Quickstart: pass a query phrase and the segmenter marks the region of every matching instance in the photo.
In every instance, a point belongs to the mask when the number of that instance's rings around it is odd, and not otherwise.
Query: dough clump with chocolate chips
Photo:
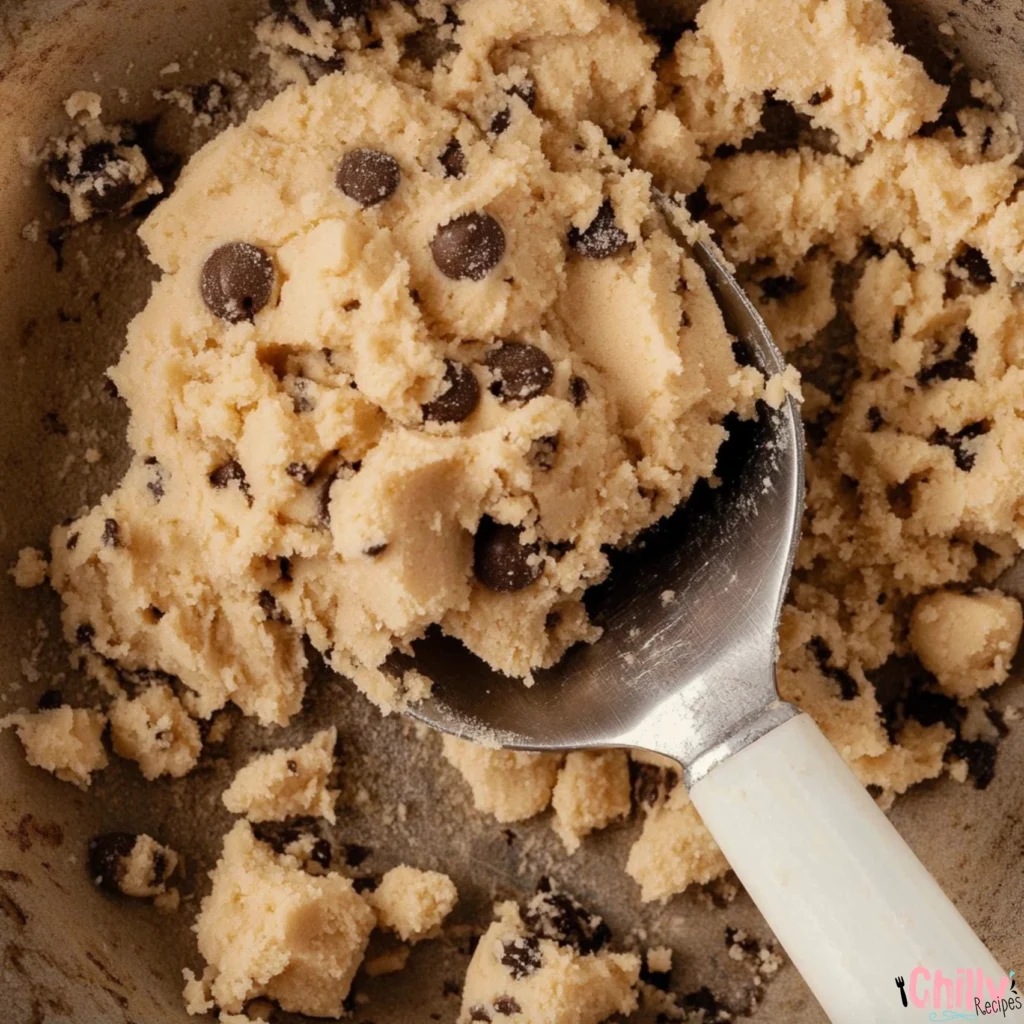
[[[347,56],[345,72],[292,88],[200,150],[140,233],[162,275],[110,375],[132,412],[128,438],[136,457],[121,486],[84,517],[53,532],[53,582],[64,598],[66,635],[86,640],[84,655],[128,670],[155,669],[182,680],[192,714],[205,718],[230,701],[267,724],[285,724],[301,707],[307,658],[302,637],[386,711],[424,695],[428,682],[388,661],[436,624],[501,672],[526,681],[577,642],[598,639],[580,598],[608,572],[608,553],[674,509],[713,470],[729,413],[750,416],[765,382],[751,367],[741,367],[702,273],[661,225],[651,202],[651,178],[609,144],[655,92],[654,47],[620,11],[594,1],[516,4],[506,12],[475,0],[462,6],[461,51],[450,68],[420,82],[371,53]],[[589,80],[565,76],[587,49],[622,45],[628,89],[593,66]]]

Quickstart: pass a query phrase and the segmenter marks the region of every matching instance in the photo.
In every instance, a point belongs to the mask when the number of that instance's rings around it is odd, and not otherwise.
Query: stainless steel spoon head
[[[777,625],[799,534],[804,492],[802,427],[797,403],[789,397],[778,412],[762,408],[757,422],[730,422],[730,436],[719,456],[717,488],[701,482],[684,508],[648,532],[634,549],[617,555],[609,580],[586,595],[591,617],[605,632],[597,644],[574,647],[556,667],[538,673],[532,688],[491,670],[457,641],[433,634],[416,646],[416,665],[436,682],[432,698],[411,708],[412,715],[436,729],[493,746],[539,751],[634,746],[667,755],[685,764],[690,785],[725,757],[791,716],[795,709],[778,701],[774,677]],[[767,375],[783,372],[784,362],[760,316],[715,251],[702,243],[688,244],[671,222],[669,226],[703,268],[730,332],[738,339],[752,362]]]

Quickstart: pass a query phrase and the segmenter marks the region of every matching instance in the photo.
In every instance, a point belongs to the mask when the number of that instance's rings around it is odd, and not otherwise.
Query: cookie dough
[[[30,589],[42,585],[46,580],[48,572],[48,565],[45,555],[35,548],[27,547],[20,551],[16,563],[9,571],[17,587],[24,589]]]
[[[248,1000],[265,995],[288,1011],[323,1017],[339,1017],[376,920],[373,912],[353,887],[351,880],[333,872],[318,878],[303,871],[300,862],[286,853],[279,854],[255,838],[248,823],[240,820],[225,838],[222,856],[211,874],[212,890],[204,900],[195,925],[199,948],[208,965],[201,984],[192,979],[186,994],[190,1012],[204,1012],[214,1006],[238,1014]]]
[[[994,590],[981,590],[970,594],[941,591],[919,598],[911,616],[909,636],[910,644],[926,669],[933,673],[942,688],[958,697],[966,698],[979,691],[1003,682],[1009,673],[1010,661],[1020,642],[1023,618],[1019,600]]]
[[[635,954],[609,952],[605,947],[611,935],[599,916],[591,915],[567,894],[550,890],[539,892],[522,912],[514,901],[496,906],[497,919],[480,940],[469,967],[464,988],[460,1024],[483,1020],[509,1020],[510,1024],[597,1024],[613,1014],[629,1014],[636,1008],[640,958]]]
[[[727,414],[751,412],[756,373],[739,365],[702,273],[661,228],[650,199],[650,176],[616,153],[603,131],[622,133],[654,94],[653,49],[623,12],[596,0],[503,7],[474,1],[461,8],[460,50],[447,73],[417,84],[372,52],[346,55],[346,71],[282,94],[198,153],[139,232],[162,275],[111,377],[132,411],[128,438],[137,456],[121,487],[80,520],[54,531],[54,582],[64,599],[67,636],[88,625],[94,651],[132,667],[157,667],[183,680],[204,716],[231,700],[266,723],[284,723],[298,711],[304,687],[303,635],[384,709],[399,706],[421,690],[385,662],[436,623],[499,670],[526,680],[576,642],[596,640],[581,594],[608,573],[607,549],[624,544],[676,507],[713,470]],[[453,175],[442,160],[456,144],[464,167]]]
[[[460,772],[472,791],[474,806],[478,811],[493,815],[499,823],[509,823],[527,819],[544,811],[549,805],[562,759],[561,755],[492,749],[447,735],[443,739],[443,754],[447,761]]]
[[[378,925],[395,933],[403,942],[416,943],[437,934],[443,921],[451,912],[457,900],[457,891],[453,882],[444,874],[401,865],[386,872],[380,883],[366,898],[376,914]]]
[[[107,716],[96,710],[72,707],[65,704],[33,713],[19,712],[0,721],[0,728],[13,726],[24,748],[28,764],[50,771],[60,780],[72,783],[84,790],[90,787],[92,774],[105,768],[109,762],[103,742],[103,735],[107,725]]]
[[[202,745],[199,729],[169,685],[158,684],[148,687],[133,699],[122,693],[111,705],[109,712],[112,746],[119,756],[136,761],[146,780],[153,780],[165,774],[178,779],[191,771],[197,764]]]
[[[296,85],[201,151],[141,232],[162,274],[111,376],[133,412],[128,437],[136,456],[120,487],[76,522],[53,531],[51,580],[64,599],[65,633],[92,666],[178,677],[189,714],[205,719],[230,701],[265,724],[283,724],[300,711],[305,683],[303,637],[386,711],[422,697],[430,683],[392,658],[435,623],[506,674],[526,680],[576,642],[597,640],[580,598],[607,570],[606,553],[675,508],[712,469],[729,413],[752,414],[757,398],[781,400],[793,375],[770,384],[739,365],[702,277],[651,216],[650,184],[681,194],[713,231],[792,362],[805,370],[808,496],[804,532],[780,634],[779,691],[808,711],[883,807],[915,783],[948,772],[984,787],[996,769],[996,735],[981,691],[1005,678],[1022,630],[1019,602],[994,588],[1022,544],[1024,214],[1017,128],[992,87],[976,82],[963,110],[897,44],[882,0],[709,0],[671,52],[660,56],[626,9],[596,0],[465,0],[457,6],[279,1],[257,32],[276,72]],[[236,1009],[260,992],[306,1012],[338,1013],[376,915],[339,875],[314,876],[311,840],[271,849],[240,822],[229,836],[198,926],[208,971],[186,989],[191,1010]],[[523,754],[444,740],[444,757],[467,778],[477,809],[509,823],[555,808],[554,821],[569,848],[625,811],[624,766],[644,822],[626,865],[644,900],[663,901],[728,869],[670,765],[645,756]],[[534,909],[505,904],[473,956],[461,1019],[594,1022],[634,1006],[638,959],[593,945],[600,928],[561,894],[543,894]],[[34,717],[40,763],[87,782],[69,717]],[[66,145],[69,168],[54,177],[90,213],[109,186],[78,177],[87,142]],[[256,771],[232,795],[239,812],[279,802]],[[321,930],[316,955],[281,939],[275,924],[296,920]],[[768,129],[781,110],[797,127],[779,142]],[[98,768],[103,716],[86,714]],[[116,161],[128,140],[100,136]],[[411,910],[404,926],[411,940],[422,924]]]
[[[628,756],[624,750],[596,752],[573,752],[566,757],[552,792],[551,802],[555,812],[555,828],[570,854],[575,852],[586,835],[628,815],[631,809],[631,795]]]
[[[180,861],[177,852],[145,834],[139,835],[118,832],[96,836],[89,841],[87,854],[89,873],[98,887],[109,893],[116,893],[137,899],[151,899],[158,908],[165,911],[177,909],[180,897],[177,889],[167,884],[178,870]]]
[[[337,740],[337,728],[331,727],[317,733],[306,745],[292,749],[280,749],[255,758],[237,772],[231,784],[222,797],[225,807],[234,814],[243,814],[252,822],[284,821],[292,817],[322,817],[332,824],[336,821],[335,804],[338,792],[327,785],[335,768],[334,757]]]

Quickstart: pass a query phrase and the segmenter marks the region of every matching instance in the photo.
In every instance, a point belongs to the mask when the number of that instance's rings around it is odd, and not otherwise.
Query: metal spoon
[[[417,648],[417,664],[435,681],[434,696],[410,712],[438,730],[493,746],[545,751],[629,747],[665,754],[684,765],[685,784],[703,820],[830,1018],[842,1022],[905,1019],[895,977],[911,978],[911,994],[932,990],[915,967],[956,979],[958,969],[981,969],[997,986],[1004,973],[808,716],[778,699],[774,674],[778,622],[798,540],[804,495],[803,435],[798,406],[791,397],[776,413],[763,408],[758,422],[735,426],[718,462],[722,486],[700,485],[688,503],[617,564],[608,582],[587,597],[593,619],[605,629],[599,643],[573,649],[557,667],[540,674],[531,689],[494,673],[455,641],[435,637]],[[785,364],[760,316],[711,245],[686,240],[671,215],[671,200],[656,196],[668,229],[703,268],[729,331],[741,341],[756,366],[768,375],[782,372]]]

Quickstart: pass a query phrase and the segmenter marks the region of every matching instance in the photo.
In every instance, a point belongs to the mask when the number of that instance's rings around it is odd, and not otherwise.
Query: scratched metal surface
[[[0,1019],[11,1024],[182,1024],[180,967],[198,965],[189,924],[228,819],[215,799],[236,765],[252,748],[269,748],[328,721],[337,722],[346,744],[345,788],[336,839],[373,848],[365,869],[375,874],[402,860],[452,871],[463,899],[444,939],[417,947],[403,975],[357,983],[368,1001],[352,1018],[377,1024],[455,1020],[458,1002],[444,982],[459,982],[467,962],[465,932],[483,923],[493,897],[525,894],[549,871],[605,913],[619,938],[628,943],[641,928],[650,944],[670,944],[677,952],[674,987],[683,993],[705,985],[737,1010],[750,999],[750,975],[724,952],[727,925],[766,938],[766,928],[745,896],[723,906],[693,891],[662,907],[643,907],[622,868],[636,825],[611,828],[566,862],[544,819],[503,832],[467,810],[465,793],[449,767],[438,763],[436,738],[417,739],[402,720],[382,720],[344,685],[322,677],[312,686],[308,714],[295,729],[266,734],[243,724],[233,733],[223,757],[208,760],[194,779],[145,785],[127,764],[112,765],[87,796],[28,767],[9,732],[0,738]],[[130,223],[98,233],[79,231],[64,247],[64,271],[56,273],[52,250],[21,238],[26,223],[54,212],[37,179],[19,165],[13,140],[22,135],[38,139],[59,126],[59,103],[74,88],[98,89],[113,112],[142,118],[154,109],[151,92],[167,62],[184,57],[188,78],[201,82],[225,67],[246,68],[250,49],[251,0],[150,0],[0,0],[0,313],[0,565],[6,567],[22,545],[44,545],[51,524],[96,498],[119,478],[125,413],[101,393],[100,374],[116,358],[128,319],[143,303],[151,278]],[[918,788],[893,811],[896,824],[1005,965],[1024,962],[1021,783],[1024,778],[1024,731],[1018,730],[1003,744],[995,782],[981,794],[945,781]],[[175,918],[159,918],[148,908],[102,898],[87,879],[81,862],[88,835],[117,828],[149,831],[189,853],[186,906]],[[45,590],[18,593],[5,573],[0,577],[0,713],[29,702],[58,679],[71,696],[84,695],[84,684],[69,677],[59,633],[56,600]],[[897,6],[898,21],[917,40],[941,41],[933,26],[948,16],[958,26],[972,65],[992,72],[1007,96],[1024,98],[1024,16],[1018,0],[907,0]],[[816,1024],[823,1019],[798,977],[788,966],[770,986],[756,1021]],[[81,460],[87,446],[100,447],[105,458],[92,468]],[[360,785],[374,798],[370,812],[355,799]],[[999,700],[1022,700],[1016,683]],[[22,664],[41,675],[28,683]],[[646,0],[656,15],[667,5]]]

